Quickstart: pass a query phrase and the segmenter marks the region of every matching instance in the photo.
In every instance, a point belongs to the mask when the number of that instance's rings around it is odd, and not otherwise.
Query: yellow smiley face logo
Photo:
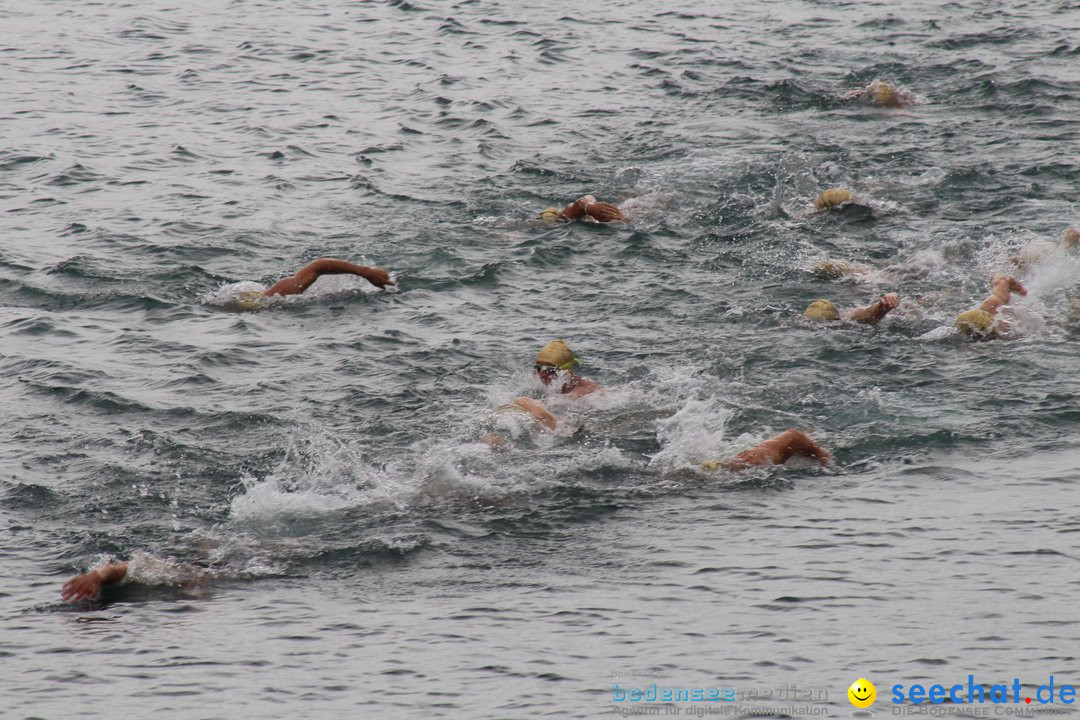
[[[876,698],[876,690],[875,686],[864,678],[860,678],[851,685],[848,689],[848,697],[853,706],[860,708],[866,708],[873,704]]]

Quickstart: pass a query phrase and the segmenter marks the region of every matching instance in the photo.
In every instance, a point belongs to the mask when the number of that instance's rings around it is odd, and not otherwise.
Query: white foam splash
[[[935,328],[917,337],[916,340],[926,342],[938,342],[954,336],[958,334],[956,330],[950,325],[936,327]]]
[[[322,300],[334,296],[353,293],[371,294],[383,291],[396,292],[396,285],[389,285],[381,290],[364,279],[348,274],[323,275],[303,293],[285,296],[263,296],[268,287],[253,281],[244,281],[227,284],[205,294],[201,300],[204,304],[216,306],[232,311],[250,311],[278,305],[303,303]],[[390,279],[395,279],[392,273]]]
[[[260,296],[267,288],[262,284],[251,281],[243,281],[236,283],[226,284],[205,294],[201,299],[203,303],[235,311],[250,310],[265,306],[272,299]]]
[[[389,474],[367,462],[361,449],[354,444],[336,439],[321,429],[308,427],[293,434],[285,457],[274,471],[261,480],[249,475],[241,477],[246,491],[233,499],[230,508],[230,520],[235,524],[273,524],[294,517],[316,517],[358,506],[380,504],[394,506],[400,503],[399,491]]]
[[[144,585],[184,585],[198,582],[213,574],[209,570],[202,568],[170,558],[160,558],[138,549],[132,553],[128,563],[127,573],[124,578],[125,582],[138,583]]]
[[[657,421],[657,434],[662,446],[661,450],[652,456],[652,464],[666,471],[699,466],[702,461],[717,458],[721,451],[725,425],[733,414],[731,410],[720,406],[715,400],[708,399],[689,400],[670,417]]]

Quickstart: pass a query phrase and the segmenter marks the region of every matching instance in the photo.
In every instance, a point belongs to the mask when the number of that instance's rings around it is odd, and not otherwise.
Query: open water
[[[1068,299],[1080,295],[1080,259],[1055,250],[1020,273],[1030,292],[1012,308],[1018,340],[970,343],[951,331],[952,317],[982,300],[992,271],[1016,271],[1007,258],[1080,222],[1080,6],[1075,2],[690,2],[536,3],[460,1],[128,2],[0,4],[0,398],[0,569],[0,709],[4,718],[527,718],[602,717],[641,706],[613,700],[613,687],[733,688],[740,702],[669,703],[665,713],[852,713],[845,689],[860,676],[878,685],[877,714],[891,714],[890,685],[963,683],[1080,684],[1080,525],[1075,494],[1080,473],[1080,327]],[[400,286],[384,293],[351,276],[323,278],[308,293],[244,313],[226,308],[235,282],[272,282],[326,255],[391,268]],[[794,425],[834,451],[835,464],[705,473],[700,461],[730,454]],[[537,349],[564,337],[605,392],[576,402],[548,394],[529,371]],[[878,326],[811,327],[799,313],[819,296],[854,307],[896,289],[903,305]],[[108,557],[135,558],[131,582],[93,603],[61,604],[62,581]],[[588,192],[623,205],[632,218],[624,225],[541,224],[529,218]],[[545,400],[565,429],[546,435],[491,413],[521,393]],[[839,101],[839,95],[877,79],[893,81],[917,100],[904,110]],[[815,194],[828,186],[850,187],[863,201],[838,213],[811,214]],[[821,279],[811,269],[827,257],[872,269],[856,279]],[[516,439],[498,454],[478,440],[493,428]]]

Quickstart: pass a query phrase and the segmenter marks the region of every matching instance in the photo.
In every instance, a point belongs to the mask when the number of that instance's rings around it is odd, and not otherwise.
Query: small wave
[[[77,163],[56,175],[44,183],[47,185],[65,187],[97,182],[102,180],[104,176],[91,170],[82,164]]]
[[[7,486],[0,504],[7,508],[18,509],[40,510],[47,507],[57,505],[62,501],[62,497],[50,488],[38,484],[21,482],[9,483],[5,481],[3,485]]]
[[[11,151],[0,153],[0,172],[13,171],[18,169],[25,165],[31,165],[39,162],[56,159],[54,155],[41,155],[19,154]]]
[[[388,5],[404,12],[426,12],[431,9],[427,8],[408,2],[408,0],[388,0]]]
[[[143,550],[135,550],[128,561],[128,568],[125,582],[136,583],[144,585],[179,585],[192,584],[205,579],[212,574],[211,571],[174,559],[157,557]],[[98,564],[115,561],[111,556],[100,557]]]
[[[930,41],[927,46],[949,50],[963,49],[985,45],[1006,45],[1031,37],[1031,31],[1025,28],[999,28],[986,32],[969,33],[951,36],[941,40]]]

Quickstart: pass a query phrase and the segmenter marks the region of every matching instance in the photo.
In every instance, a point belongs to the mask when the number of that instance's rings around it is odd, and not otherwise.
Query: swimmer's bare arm
[[[96,598],[103,585],[119,582],[127,575],[128,562],[114,562],[112,563],[105,563],[86,573],[75,577],[66,582],[61,591],[62,600],[72,602]]]
[[[264,295],[268,296],[277,295],[288,295],[302,293],[320,277],[325,274],[349,274],[358,275],[380,288],[395,284],[386,269],[360,265],[337,259],[327,258],[322,258],[311,263],[300,270],[293,276],[280,280],[265,291]]]
[[[815,443],[811,438],[798,429],[791,428],[776,436],[763,442],[751,449],[744,451],[721,465],[729,470],[739,470],[753,465],[782,464],[796,454],[803,455],[816,460],[822,465],[827,465],[831,457],[829,452]]]
[[[978,308],[994,316],[1000,307],[1008,303],[1012,292],[1026,297],[1027,292],[1025,287],[1013,277],[1001,274],[996,274],[991,277],[991,293]]]
[[[624,221],[625,217],[620,209],[611,203],[599,202],[591,195],[585,195],[562,209],[561,214],[566,219],[580,219],[586,215],[599,222]]]
[[[568,389],[564,388],[563,392],[573,398],[578,398],[591,393],[601,390],[601,387],[596,383],[586,378],[574,375]]]
[[[585,195],[564,207],[561,212],[561,216],[567,219],[578,219],[585,215],[585,206],[596,202],[596,198],[591,195]]]
[[[557,425],[557,418],[549,411],[541,403],[534,399],[522,396],[516,399],[513,403],[526,411],[538,422],[549,430],[554,431]]]
[[[848,313],[849,319],[858,322],[868,324],[875,324],[885,317],[889,312],[898,307],[900,300],[898,293],[893,292],[882,296],[879,300],[865,307],[854,309]]]
[[[1019,255],[1010,257],[1008,261],[1020,268],[1026,268],[1047,256],[1052,250],[1052,246],[1042,243],[1034,246],[1030,246]],[[1059,250],[1068,251],[1080,244],[1080,230],[1074,227],[1069,227],[1064,233],[1058,246]]]
[[[620,222],[625,220],[625,216],[619,208],[611,203],[601,202],[594,202],[586,205],[585,210],[586,214],[598,222],[604,223],[613,222]]]

